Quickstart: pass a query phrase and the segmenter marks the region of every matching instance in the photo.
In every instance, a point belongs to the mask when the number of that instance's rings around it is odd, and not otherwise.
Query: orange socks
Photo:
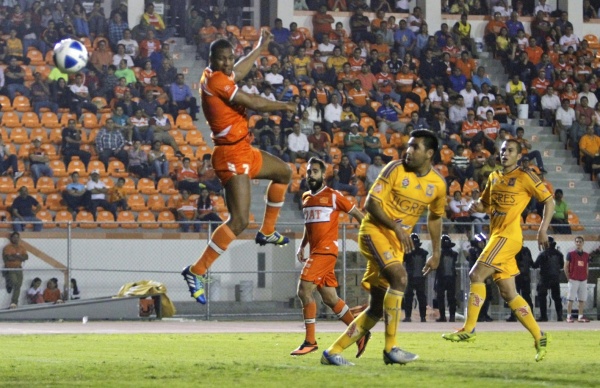
[[[306,341],[312,344],[316,344],[315,332],[317,307],[314,301],[303,307],[303,314],[305,326],[306,334]]]
[[[213,263],[227,248],[232,241],[235,240],[236,236],[227,225],[224,223],[215,229],[215,230],[208,245],[202,255],[191,268],[192,273],[199,275],[204,275]]]
[[[284,184],[271,182],[267,190],[267,203],[264,215],[263,223],[261,227],[260,232],[267,236],[272,234],[275,230],[275,224],[281,208],[283,205],[288,185]]]
[[[337,316],[337,317],[347,325],[348,325],[353,321],[354,317],[350,311],[348,306],[346,304],[342,299],[338,299],[338,301],[336,304],[332,309],[332,310]]]

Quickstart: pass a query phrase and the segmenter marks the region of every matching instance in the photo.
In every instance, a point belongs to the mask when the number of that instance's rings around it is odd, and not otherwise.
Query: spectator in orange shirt
[[[113,205],[115,209],[121,208],[124,211],[129,210],[127,203],[127,195],[124,188],[125,178],[119,177],[116,183],[113,187],[108,190],[108,199],[109,203]]]
[[[529,59],[533,64],[537,66],[540,62],[543,54],[543,49],[537,45],[536,39],[534,37],[530,37],[532,38],[529,38],[529,46],[524,51],[528,53]]]
[[[152,53],[156,51],[160,51],[161,47],[161,44],[159,40],[155,38],[154,31],[150,29],[146,33],[146,39],[142,40],[139,45],[140,51],[139,57],[143,60],[147,60]]]
[[[581,157],[584,167],[584,171],[587,173],[592,173],[592,165],[600,164],[600,137],[594,134],[593,126],[589,125],[587,128],[586,133],[579,142],[579,146]]]
[[[212,23],[212,21],[210,18],[206,18],[204,22],[204,26],[199,30],[199,34],[200,38],[197,47],[196,56],[196,60],[203,59],[207,60],[208,56],[208,52],[211,41],[212,42],[216,39],[217,29]]]
[[[500,130],[500,123],[496,120],[494,120],[494,113],[491,109],[486,112],[486,120],[481,123],[481,132],[483,135],[483,140],[484,146],[491,154],[495,153],[495,141],[497,137]]]
[[[475,113],[473,110],[469,110],[467,114],[467,120],[463,121],[462,124],[460,134],[464,144],[471,142],[471,149],[474,144],[481,143],[483,137],[483,133],[480,126],[479,122],[475,120]]]
[[[495,49],[497,36],[499,35],[502,28],[507,28],[506,24],[502,19],[501,15],[498,11],[494,13],[494,18],[488,22],[485,28],[484,35],[484,39],[487,45],[493,49]]]
[[[303,46],[305,41],[307,37],[305,35],[302,31],[298,30],[298,26],[296,22],[292,22],[291,24],[290,22],[290,44],[296,49]]]
[[[461,57],[455,62],[455,66],[460,69],[461,73],[469,80],[471,80],[473,74],[476,70],[477,66],[475,61],[471,58],[467,50],[463,50],[461,53]]]
[[[193,231],[197,233],[200,231],[200,223],[195,222],[198,216],[197,203],[195,199],[190,198],[190,192],[186,190],[181,190],[181,197],[176,203],[177,219],[180,223],[181,231],[185,233],[189,232],[191,226],[193,227]]]
[[[354,113],[356,117],[360,117],[360,113],[365,113],[374,120],[376,120],[376,113],[370,105],[371,100],[369,96],[369,92],[363,89],[361,81],[357,79],[354,82],[353,87],[348,93],[348,101],[351,105]]]
[[[374,74],[371,73],[369,65],[365,63],[361,68],[361,72],[355,77],[361,82],[361,86],[368,92],[370,97],[374,100],[379,100],[381,103],[381,97],[377,99],[377,94],[379,86],[378,81]]]
[[[58,287],[58,282],[57,278],[52,278],[47,282],[47,286],[43,293],[43,298],[45,303],[50,303],[61,304],[65,302],[62,299],[61,293]]]
[[[321,5],[316,13],[312,17],[313,30],[313,34],[318,43],[322,43],[322,36],[325,34],[330,34],[332,31],[332,25],[335,21],[332,15],[327,14],[327,5]]]
[[[189,157],[184,157],[182,161],[182,166],[181,170],[177,173],[177,189],[181,192],[185,190],[192,194],[200,194],[200,189],[199,184],[200,178],[198,172],[191,167],[191,161]]]

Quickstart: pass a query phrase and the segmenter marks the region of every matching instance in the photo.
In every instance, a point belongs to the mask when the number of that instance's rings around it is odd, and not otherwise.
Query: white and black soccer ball
[[[83,43],[73,39],[65,39],[56,44],[54,48],[54,61],[56,66],[64,73],[76,73],[83,69],[87,64],[89,57],[88,51]]]

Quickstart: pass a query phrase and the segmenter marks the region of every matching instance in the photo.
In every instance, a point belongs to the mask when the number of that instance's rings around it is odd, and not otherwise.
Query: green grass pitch
[[[535,352],[532,339],[527,332],[481,332],[474,343],[451,343],[443,340],[438,333],[418,333],[398,332],[399,346],[420,355],[420,360],[405,366],[385,366],[382,360],[383,333],[375,332],[364,356],[354,360],[355,346],[343,353],[357,365],[353,367],[320,366],[320,353],[336,338],[337,334],[318,334],[319,351],[302,357],[293,357],[288,354],[303,341],[302,334],[280,333],[252,334],[157,334],[13,335],[0,337],[2,352],[0,367],[0,386],[13,387],[81,386],[116,387],[142,387],[146,386],[179,387],[390,387],[401,385],[411,387],[495,387],[499,386],[522,387],[550,386],[559,387],[571,386],[576,387],[599,386],[600,354],[600,336],[597,331],[553,332],[547,358],[538,364],[534,360]]]

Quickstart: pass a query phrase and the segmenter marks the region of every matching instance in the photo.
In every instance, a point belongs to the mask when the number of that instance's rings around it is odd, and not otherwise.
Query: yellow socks
[[[509,302],[508,301],[508,305],[513,312],[515,316],[527,330],[531,333],[535,340],[539,340],[541,337],[541,330],[539,326],[534,317],[530,307],[521,295],[517,295],[514,299]]]
[[[338,354],[359,340],[364,334],[375,326],[378,320],[370,316],[367,309],[360,314],[347,328],[345,332],[327,349],[330,354]]]
[[[467,308],[467,314],[466,321],[463,327],[466,332],[471,332],[475,328],[479,315],[479,313],[482,307],[486,297],[486,290],[485,283],[471,283],[469,296]]]
[[[396,340],[397,327],[400,321],[402,308],[402,300],[404,293],[396,290],[388,289],[385,295],[383,303],[384,309],[385,335],[385,351],[390,352],[392,348],[397,345]]]

